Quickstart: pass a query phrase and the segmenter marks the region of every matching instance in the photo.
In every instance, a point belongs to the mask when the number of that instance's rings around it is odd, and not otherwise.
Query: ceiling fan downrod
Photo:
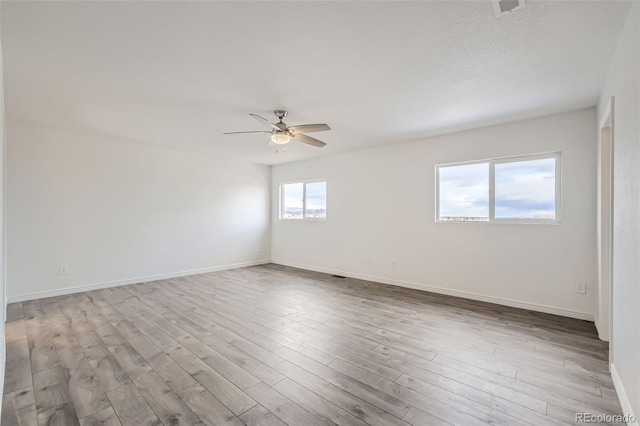
[[[280,123],[283,123],[283,119],[288,115],[288,111],[284,110],[275,110],[274,113],[279,120]]]

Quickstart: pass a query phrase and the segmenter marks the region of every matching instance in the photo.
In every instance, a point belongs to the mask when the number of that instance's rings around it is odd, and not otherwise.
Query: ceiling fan
[[[292,140],[318,147],[324,147],[326,143],[302,133],[315,132],[332,130],[327,124],[306,124],[302,125],[288,126],[283,120],[289,113],[284,110],[275,110],[274,113],[279,120],[277,123],[273,123],[266,119],[256,114],[248,114],[258,121],[264,126],[271,130],[230,132],[224,134],[265,133],[271,133],[270,141],[278,145],[286,145]]]

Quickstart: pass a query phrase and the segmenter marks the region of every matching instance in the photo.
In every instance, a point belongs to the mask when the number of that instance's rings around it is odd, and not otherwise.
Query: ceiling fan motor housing
[[[285,110],[275,110],[274,113],[279,120],[282,121],[288,114],[289,113]]]

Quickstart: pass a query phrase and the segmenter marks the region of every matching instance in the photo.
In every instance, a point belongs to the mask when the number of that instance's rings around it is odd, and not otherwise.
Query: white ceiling
[[[622,1],[528,1],[528,7],[496,19],[491,1],[366,2],[346,1],[266,2],[2,2],[2,36],[7,116],[11,119],[108,135],[132,141],[219,155],[236,155],[253,162],[275,164],[392,143],[591,106],[595,104],[630,4]],[[327,122],[334,130],[313,135],[329,143],[321,149],[297,143],[288,144],[286,153],[275,154],[263,135],[221,136],[226,131],[261,130],[247,113],[257,113],[271,119],[273,108],[289,109],[288,124]]]

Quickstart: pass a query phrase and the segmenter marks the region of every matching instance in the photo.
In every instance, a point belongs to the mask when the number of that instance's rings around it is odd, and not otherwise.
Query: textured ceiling
[[[352,1],[284,2],[5,2],[1,5],[7,118],[107,135],[137,142],[218,155],[239,156],[249,161],[273,164],[332,154],[586,107],[595,104],[630,4],[623,1],[528,1],[528,7],[496,19],[491,1],[356,2]],[[327,122],[333,131],[313,134],[329,144],[321,149],[296,143],[289,144],[286,153],[275,154],[263,135],[221,136],[226,131],[261,130],[247,113],[257,113],[272,119],[275,107],[289,109],[288,124]]]

